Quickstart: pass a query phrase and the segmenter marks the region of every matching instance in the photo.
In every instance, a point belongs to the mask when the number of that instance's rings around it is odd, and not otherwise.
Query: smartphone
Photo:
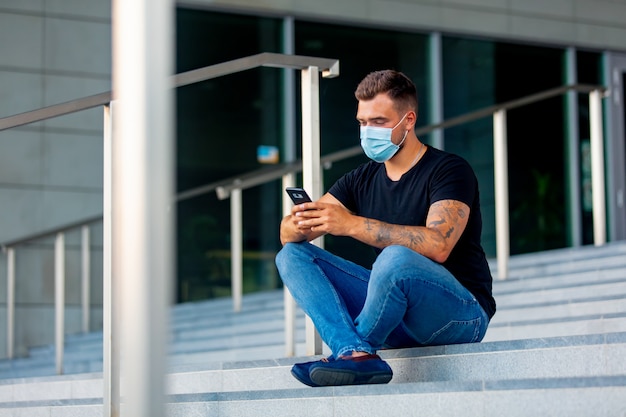
[[[310,202],[312,201],[308,194],[303,188],[295,187],[289,187],[285,190],[295,205],[301,204],[306,202]]]

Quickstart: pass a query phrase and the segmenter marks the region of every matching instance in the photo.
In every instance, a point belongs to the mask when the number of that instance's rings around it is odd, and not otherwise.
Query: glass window
[[[442,42],[442,55],[444,119],[448,119],[495,104],[497,101],[495,87],[495,46],[493,42],[481,41],[449,37],[443,37]],[[472,165],[479,182],[483,223],[482,243],[488,256],[495,256],[495,232],[493,152],[493,131],[491,118],[485,118],[444,130],[444,146],[447,151],[460,155]]]
[[[566,226],[565,222],[564,171],[565,148],[563,98],[558,97],[508,111],[507,118],[511,254],[516,254],[561,247],[565,246]],[[559,49],[446,37],[443,41],[444,118],[449,118],[470,111],[516,99],[564,84],[562,65],[563,50]],[[491,117],[444,131],[446,150],[464,156],[475,169],[480,183],[483,220],[483,242],[488,256],[495,256],[495,219],[493,185],[493,134]]]
[[[590,133],[589,102],[589,94],[578,94],[579,133],[580,147],[579,153],[581,172],[580,171],[581,181],[581,188],[582,228],[582,244],[593,244],[594,239],[593,234],[593,219],[591,185]],[[593,52],[578,51],[576,55],[578,84],[590,84],[597,85],[602,84],[602,54]]]
[[[273,68],[259,68],[179,88],[177,92],[177,190],[181,192],[263,167],[256,157],[260,145],[279,147],[282,141],[281,97],[282,91],[281,71]],[[230,294],[230,201],[219,201],[213,192],[203,196],[181,201],[178,206],[178,300],[185,301]],[[275,19],[178,9],[177,14],[177,72],[182,72],[264,52],[280,52],[281,38],[281,20]],[[276,183],[243,191],[244,255],[244,292],[279,287],[279,279],[274,272],[273,255],[278,248],[278,227],[280,208]]]

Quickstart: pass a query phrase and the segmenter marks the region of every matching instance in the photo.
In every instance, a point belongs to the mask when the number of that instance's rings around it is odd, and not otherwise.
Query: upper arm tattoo
[[[452,239],[456,242],[464,230],[469,216],[469,208],[465,203],[454,200],[442,200],[432,204],[429,211],[427,219],[427,227],[437,229],[446,240]]]

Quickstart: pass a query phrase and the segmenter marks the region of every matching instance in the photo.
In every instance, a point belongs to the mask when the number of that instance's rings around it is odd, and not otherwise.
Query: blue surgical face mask
[[[402,141],[397,145],[393,143],[391,138],[393,130],[402,122],[408,113],[402,117],[402,118],[393,128],[389,128],[368,126],[360,126],[360,133],[361,145],[366,155],[371,159],[377,162],[381,163],[386,161],[393,157],[403,143],[409,131],[406,131]]]

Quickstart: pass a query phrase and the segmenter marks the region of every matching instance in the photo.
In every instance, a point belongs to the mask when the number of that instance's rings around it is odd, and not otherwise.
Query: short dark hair
[[[411,109],[417,113],[418,109],[418,101],[416,88],[413,82],[403,73],[393,70],[382,70],[369,73],[359,84],[355,92],[355,97],[360,101],[365,101],[373,99],[378,94],[385,93],[394,101],[400,110]]]

